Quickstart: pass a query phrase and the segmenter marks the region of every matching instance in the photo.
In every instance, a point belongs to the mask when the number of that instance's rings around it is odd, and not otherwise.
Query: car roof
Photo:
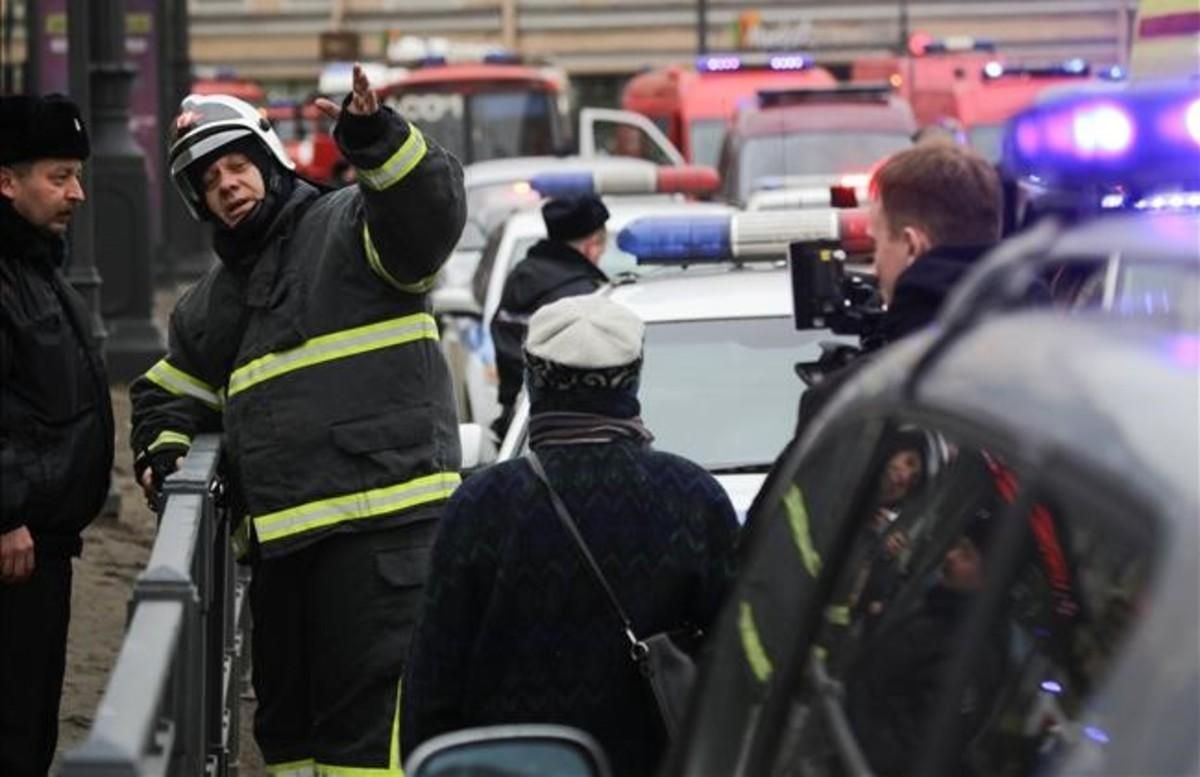
[[[656,170],[658,166],[646,160],[629,157],[598,156],[594,157],[570,156],[527,156],[485,160],[467,165],[464,169],[464,181],[467,188],[484,185],[524,180],[540,172],[563,170]]]
[[[1170,212],[1150,213],[1124,212],[1089,221],[1062,234],[1050,250],[1050,256],[1059,259],[1118,256],[1146,261],[1169,262],[1200,267],[1200,212]]]
[[[906,101],[893,97],[884,102],[860,102],[816,101],[804,104],[748,109],[741,112],[737,117],[734,133],[746,137],[758,137],[803,132],[830,131],[866,131],[909,135],[916,130],[917,126],[910,107]]]
[[[788,272],[782,263],[759,263],[740,265],[722,263],[713,265],[699,264],[686,268],[665,267],[641,276],[634,282],[616,285],[610,292],[611,299],[627,306],[648,323],[755,318],[792,317],[791,287]]]
[[[917,397],[967,417],[991,419],[1012,430],[1015,437],[1035,449],[1053,448],[1065,451],[1128,483],[1141,483],[1145,500],[1194,524],[1200,505],[1196,490],[1200,461],[1200,356],[1200,335],[1167,331],[1160,326],[1121,321],[1101,314],[1066,316],[1049,310],[992,317],[954,341],[918,382]],[[1153,397],[1153,407],[1146,406],[1146,397]]]

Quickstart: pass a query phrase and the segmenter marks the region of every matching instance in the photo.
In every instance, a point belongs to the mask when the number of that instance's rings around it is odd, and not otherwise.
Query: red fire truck
[[[816,66],[805,55],[789,53],[761,53],[757,54],[718,54],[699,57],[693,67],[673,66],[652,70],[636,76],[627,83],[622,95],[622,107],[648,117],[680,151],[688,162],[706,165],[716,165],[726,131],[738,108],[755,102],[762,90],[831,86],[837,82],[827,70]]]

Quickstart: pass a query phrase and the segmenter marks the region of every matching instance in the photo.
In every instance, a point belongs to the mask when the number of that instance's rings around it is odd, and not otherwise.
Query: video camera
[[[874,277],[865,273],[847,272],[845,266],[847,256],[839,241],[797,241],[788,244],[788,254],[795,326],[799,331],[826,328],[839,335],[858,335],[860,342],[858,347],[835,341],[821,343],[822,353],[817,361],[797,365],[797,371],[809,386],[819,382],[823,376],[844,366],[862,353],[873,350],[879,341],[884,310]]]

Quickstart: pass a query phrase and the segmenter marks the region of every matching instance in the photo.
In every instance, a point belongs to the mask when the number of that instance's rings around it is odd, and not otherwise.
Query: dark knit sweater
[[[598,738],[618,776],[651,775],[665,744],[648,689],[632,664],[623,632],[526,461],[503,462],[465,481],[449,502],[439,530],[422,619],[413,643],[403,689],[403,750],[409,755],[417,744],[439,733],[472,726],[524,722],[558,723],[581,728]],[[731,579],[737,522],[729,500],[713,477],[690,461],[628,441],[538,448],[539,457],[641,637],[690,624],[708,631]]]

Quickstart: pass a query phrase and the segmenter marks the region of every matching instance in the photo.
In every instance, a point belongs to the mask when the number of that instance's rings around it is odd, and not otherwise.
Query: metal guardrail
[[[128,629],[86,741],[65,755],[59,777],[237,777],[238,747],[240,685],[247,656],[248,572],[235,564],[229,538],[230,522],[221,503],[222,483],[217,474],[222,449],[218,435],[198,436],[181,469],[167,479],[158,533],[147,565],[135,582],[129,609]]]

